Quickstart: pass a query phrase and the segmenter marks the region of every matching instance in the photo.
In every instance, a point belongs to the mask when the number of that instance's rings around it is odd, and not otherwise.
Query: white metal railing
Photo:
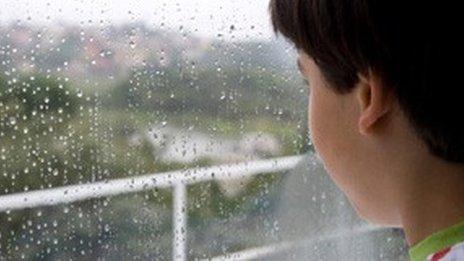
[[[253,175],[289,170],[295,167],[303,156],[290,156],[285,157],[232,164],[228,164],[209,167],[188,169],[161,173],[155,173],[141,176],[117,179],[84,184],[72,185],[27,192],[9,194],[0,196],[0,212],[8,212],[21,209],[75,202],[89,199],[137,192],[157,188],[173,188],[173,212],[172,216],[173,222],[173,260],[186,260],[187,218],[187,209],[186,186],[195,183],[214,180],[236,179]],[[271,250],[267,248],[265,250],[257,249],[252,253],[247,252],[248,255],[256,256],[269,254]],[[285,247],[274,247],[272,252],[276,252],[281,251],[286,248],[289,243],[285,243]],[[244,251],[243,255],[246,256]]]

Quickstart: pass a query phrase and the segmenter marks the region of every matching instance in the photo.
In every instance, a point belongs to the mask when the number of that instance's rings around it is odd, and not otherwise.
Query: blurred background
[[[307,90],[296,70],[296,53],[292,45],[273,34],[267,12],[268,0],[210,1],[199,0],[113,1],[43,1],[15,0],[2,2],[0,13],[0,197],[9,194],[132,177],[148,174],[297,155],[306,155],[294,170],[257,175],[229,180],[213,180],[187,186],[187,260],[206,259],[286,241],[300,242],[300,246],[263,259],[290,260],[394,260],[405,257],[404,242],[400,231],[372,229],[356,218],[349,204],[324,173],[323,167],[314,156],[307,128]],[[7,210],[0,213],[0,260],[168,260],[172,259],[173,229],[172,219],[173,205],[172,189],[156,188],[140,192],[30,209]],[[369,232],[355,234],[359,227]]]

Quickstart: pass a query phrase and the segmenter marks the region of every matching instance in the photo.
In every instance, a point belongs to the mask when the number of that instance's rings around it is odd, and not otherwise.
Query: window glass
[[[296,65],[296,53],[293,47],[281,38],[275,38],[270,26],[267,0],[205,1],[58,1],[15,0],[3,3],[0,15],[0,259],[115,260],[139,259],[147,260],[196,259],[226,256],[235,259],[290,257],[294,259],[324,258],[331,250],[337,257],[356,248],[356,254],[386,258],[405,254],[400,232],[369,230],[352,212],[349,204],[328,179],[320,163],[312,156],[313,150],[307,130],[307,87],[302,84]],[[354,248],[346,240],[355,234],[362,239]],[[368,237],[371,233],[376,240],[377,249]]]

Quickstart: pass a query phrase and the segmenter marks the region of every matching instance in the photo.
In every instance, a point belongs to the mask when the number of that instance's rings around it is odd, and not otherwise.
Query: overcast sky
[[[62,22],[89,25],[103,26],[128,22],[143,22],[149,26],[158,27],[164,23],[164,27],[177,29],[181,26],[190,32],[194,32],[203,36],[216,37],[219,33],[226,39],[230,39],[233,34],[237,39],[251,38],[270,39],[274,38],[270,25],[268,11],[268,0],[0,0],[1,5],[0,12],[0,22],[3,24],[18,20],[23,24],[27,23],[45,25]],[[229,33],[232,24],[234,29],[232,34]]]

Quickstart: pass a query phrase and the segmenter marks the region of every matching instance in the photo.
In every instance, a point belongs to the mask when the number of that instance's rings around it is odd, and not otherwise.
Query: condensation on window
[[[295,63],[296,51],[288,42],[275,36],[270,27],[267,0],[207,1],[194,0],[126,1],[46,1],[16,0],[1,4],[0,18],[0,260],[197,260],[214,258],[236,260],[260,259],[267,260],[386,260],[404,257],[404,243],[400,232],[373,228],[358,220],[347,201],[332,183],[314,155],[307,128],[308,89],[302,85]]]

